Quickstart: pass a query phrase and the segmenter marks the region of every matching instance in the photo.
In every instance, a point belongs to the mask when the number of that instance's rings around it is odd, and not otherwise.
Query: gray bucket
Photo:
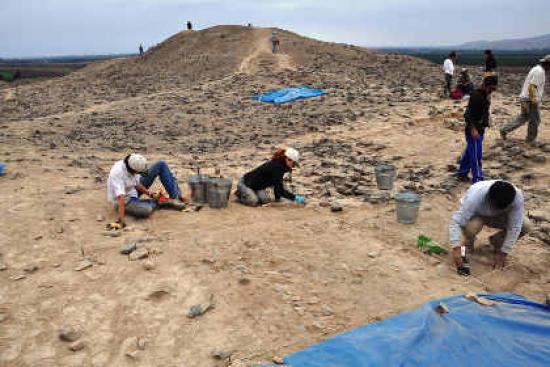
[[[380,190],[389,190],[393,189],[393,185],[396,175],[396,168],[392,165],[379,165],[374,168],[377,185]]]
[[[211,208],[222,208],[227,207],[231,191],[232,185],[232,181],[228,179],[222,178],[211,178],[208,182],[207,195],[208,203]]]
[[[198,175],[190,176],[188,179],[188,183],[191,189],[191,194],[193,202],[198,203],[204,204],[208,202],[207,193],[207,185],[210,180],[209,176],[200,174]]]
[[[421,203],[421,199],[420,195],[410,192],[401,192],[395,195],[397,222],[405,224],[412,224],[416,223],[417,218],[419,209]]]

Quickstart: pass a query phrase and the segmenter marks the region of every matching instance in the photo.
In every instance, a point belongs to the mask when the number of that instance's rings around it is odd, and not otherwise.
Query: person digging
[[[501,230],[488,239],[495,250],[494,268],[500,269],[504,267],[507,255],[512,251],[518,239],[531,231],[531,223],[524,215],[524,200],[522,192],[509,182],[498,180],[476,182],[469,188],[461,200],[459,209],[452,215],[449,226],[450,238],[450,244],[458,274],[468,276],[470,271],[467,255],[473,252],[477,234],[481,231],[484,226]],[[464,237],[461,242],[461,233]]]
[[[240,180],[237,187],[236,195],[240,203],[249,206],[254,206],[267,204],[271,201],[265,190],[269,187],[273,187],[276,202],[290,201],[299,204],[305,204],[305,197],[293,194],[285,189],[283,183],[283,177],[285,173],[291,172],[295,166],[299,166],[299,152],[295,149],[291,148],[281,149],[276,151],[270,160],[244,175]]]
[[[131,154],[116,162],[111,169],[107,182],[107,199],[113,205],[118,214],[118,220],[109,226],[114,229],[119,229],[125,227],[125,214],[137,218],[148,218],[156,208],[171,208],[180,210],[185,208],[186,198],[183,196],[177,181],[166,163],[161,160],[155,162],[148,168],[146,157],[139,154]],[[169,198],[165,198],[161,192],[152,193],[149,189],[158,176]],[[140,194],[147,195],[149,199],[139,199]]]

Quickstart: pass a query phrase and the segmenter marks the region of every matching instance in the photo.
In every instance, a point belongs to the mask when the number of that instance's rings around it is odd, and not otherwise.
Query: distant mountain
[[[472,50],[489,49],[505,51],[515,51],[538,50],[550,50],[550,34],[540,36],[518,39],[508,39],[493,41],[478,41],[468,42],[456,47],[459,49],[470,49]]]

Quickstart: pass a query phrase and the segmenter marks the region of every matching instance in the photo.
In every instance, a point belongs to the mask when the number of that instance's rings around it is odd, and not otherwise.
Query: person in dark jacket
[[[467,109],[464,115],[466,124],[465,131],[465,136],[467,145],[460,162],[460,168],[456,175],[461,181],[467,181],[469,171],[472,171],[472,183],[484,180],[482,169],[482,146],[485,129],[489,126],[489,119],[490,95],[497,89],[498,81],[497,76],[487,76],[483,81],[480,87],[471,93]]]
[[[283,184],[283,177],[285,173],[291,172],[294,167],[299,165],[299,155],[298,150],[291,148],[277,150],[271,159],[255,169],[245,174],[238,183],[236,195],[241,203],[245,205],[252,206],[267,204],[270,200],[265,190],[266,188],[273,187],[276,202],[285,199],[301,204],[305,204],[305,197],[296,195],[286,190]]]
[[[497,64],[496,60],[492,52],[492,50],[488,49],[484,51],[485,63],[485,75],[487,76],[496,74]]]

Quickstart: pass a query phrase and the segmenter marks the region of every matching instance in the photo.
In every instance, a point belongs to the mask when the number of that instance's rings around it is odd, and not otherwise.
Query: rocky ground
[[[523,189],[535,232],[518,243],[504,271],[493,271],[487,231],[480,239],[470,278],[458,277],[447,257],[428,256],[415,249],[416,236],[426,234],[446,245],[448,220],[467,186],[450,178],[464,145],[462,116],[466,103],[441,100],[439,68],[424,61],[395,54],[388,55],[352,46],[323,43],[280,30],[282,53],[272,56],[267,40],[272,30],[237,27],[217,27],[203,31],[177,34],[140,58],[103,61],[60,79],[19,86],[0,85],[0,162],[6,163],[6,174],[0,178],[0,199],[6,214],[0,220],[0,366],[254,366],[287,354],[338,333],[410,309],[430,299],[468,292],[512,291],[542,302],[550,289],[550,223],[548,107],[543,106],[539,145],[532,147],[523,144],[524,127],[502,142],[496,129],[519,111],[515,97],[525,71],[503,70],[500,92],[493,96],[492,126],[485,137],[485,171],[488,177],[509,179]],[[118,238],[103,230],[115,214],[105,200],[105,180],[112,163],[133,150],[168,162],[182,182],[199,167],[204,174],[219,171],[235,183],[242,174],[265,160],[279,143],[294,146],[302,152],[303,164],[286,185],[307,197],[308,206],[247,208],[232,202],[223,210],[205,208],[197,212],[158,211],[147,221],[134,221]],[[250,100],[250,96],[290,84],[324,88],[328,96],[273,107]],[[418,223],[411,225],[396,224],[394,194],[404,188],[423,195]],[[377,189],[372,168],[381,163],[395,164],[398,174],[394,190],[385,192]],[[329,208],[337,203],[344,211],[333,214]],[[137,248],[128,256],[119,251]]]

